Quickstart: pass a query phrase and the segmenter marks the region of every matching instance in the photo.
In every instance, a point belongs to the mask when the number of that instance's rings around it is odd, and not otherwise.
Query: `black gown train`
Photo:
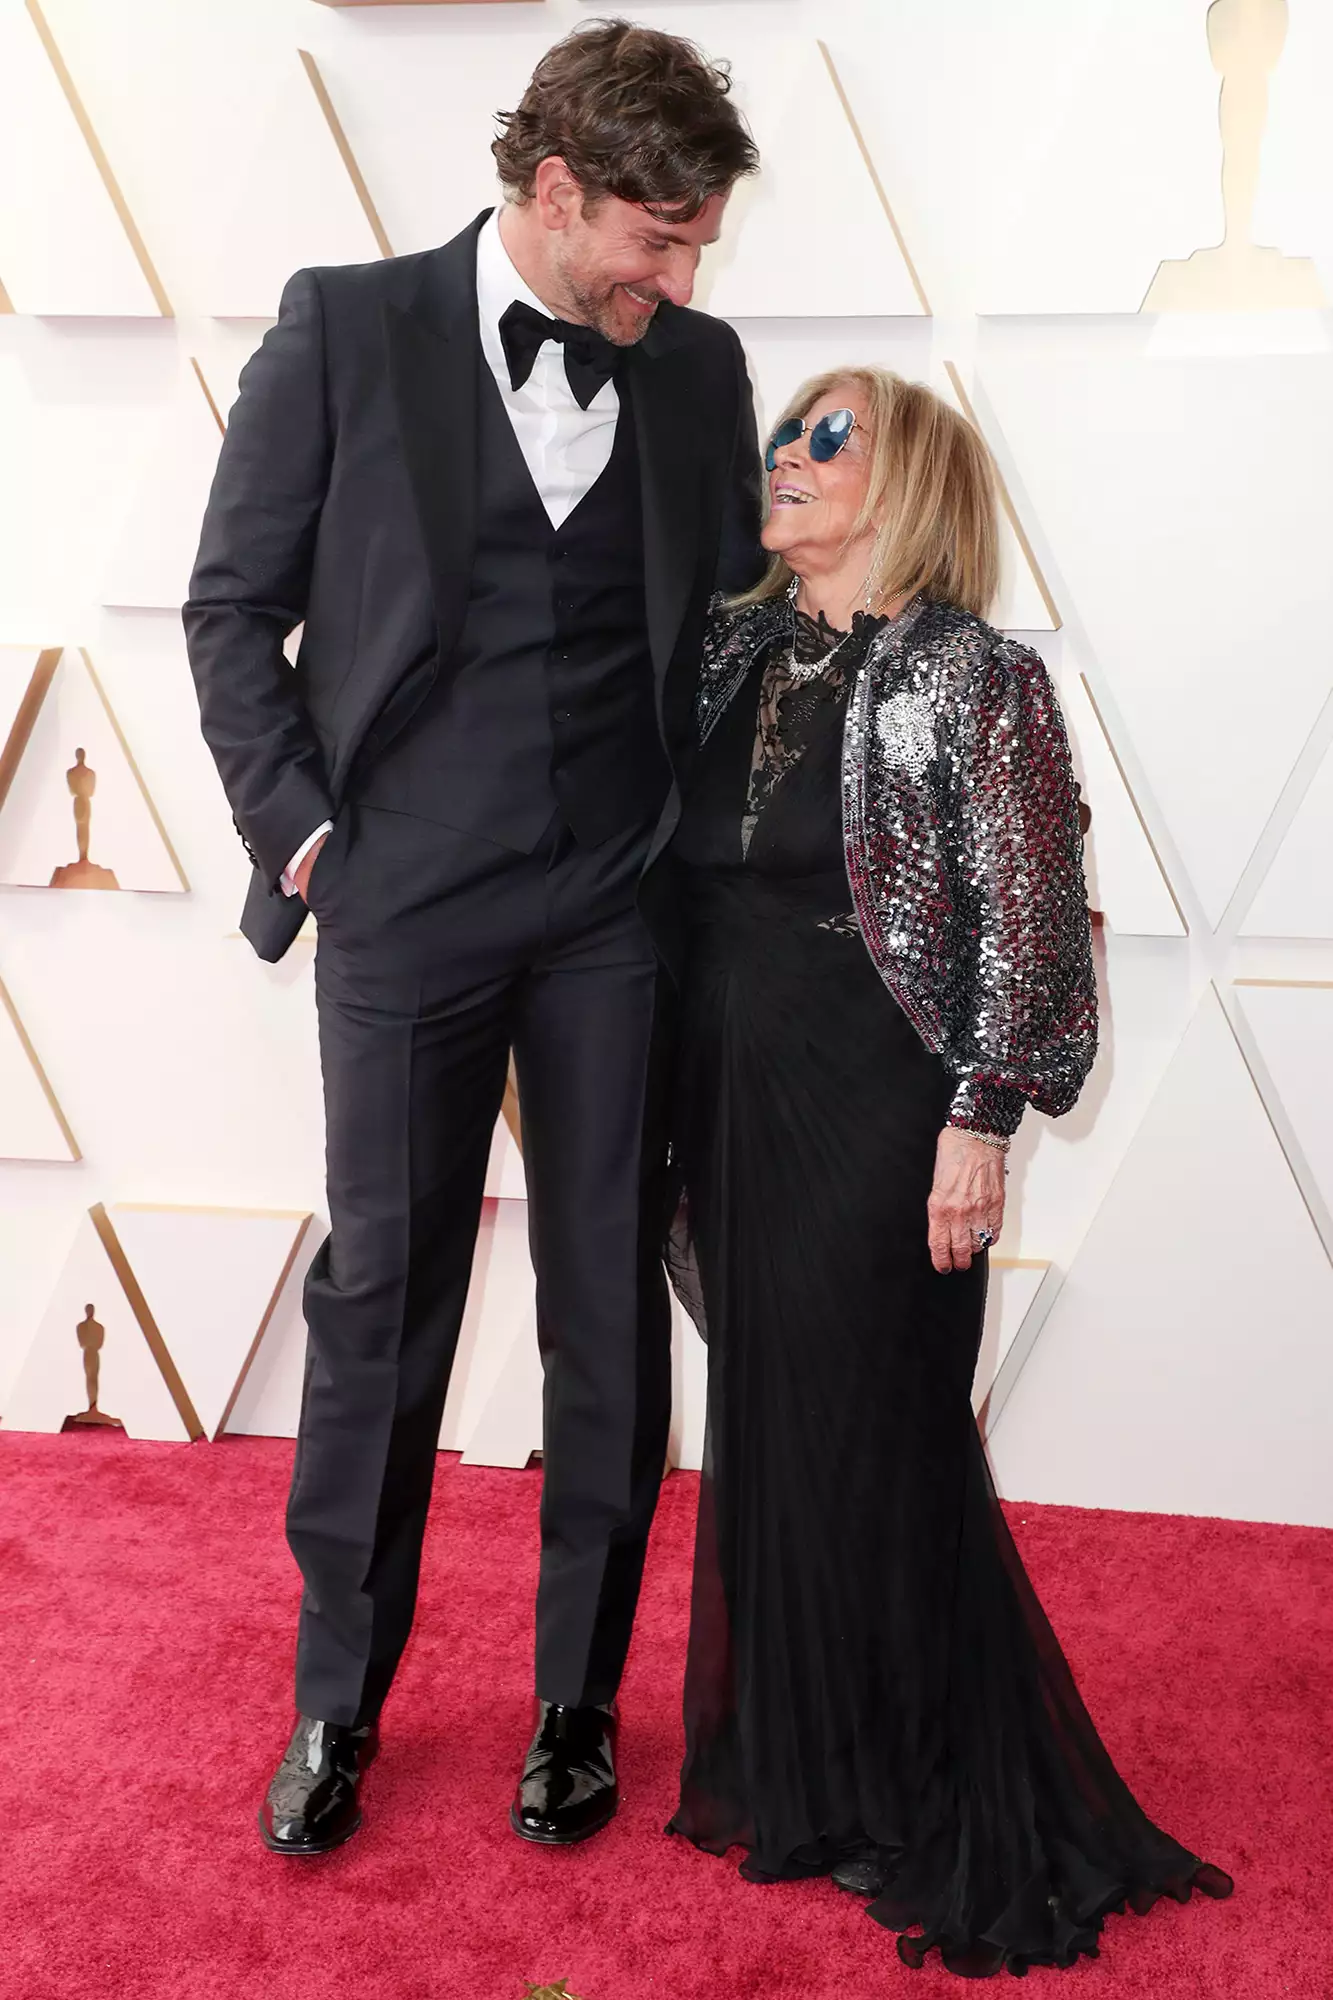
[[[690,876],[691,943],[673,1147],[687,1194],[671,1260],[682,1292],[700,1284],[709,1346],[708,1451],[701,1491],[685,1698],[687,1751],[674,1830],[713,1853],[744,1846],[743,1875],[765,1881],[821,1874],[854,1857],[879,1863],[886,1885],[869,1906],[912,1966],[938,1946],[949,1969],[973,1976],[1093,1955],[1106,1913],[1232,1885],[1149,1822],[1111,1764],[1016,1552],[995,1495],[969,1401],[985,1306],[986,1258],[964,1273],[936,1274],[926,1248],[926,1200],[954,1082],[885,990],[852,920],[841,840],[839,765],[848,683],[878,623],[859,614],[848,639],[809,680],[792,681],[784,646],[764,653],[701,750],[676,849]],[[838,635],[799,620],[796,658],[814,662]]]

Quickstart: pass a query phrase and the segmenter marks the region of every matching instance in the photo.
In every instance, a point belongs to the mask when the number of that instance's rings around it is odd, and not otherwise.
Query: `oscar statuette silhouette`
[[[50,880],[50,887],[115,890],[120,887],[113,872],[90,860],[90,835],[93,797],[97,781],[96,774],[87,763],[85,749],[77,748],[75,764],[66,772],[67,786],[72,796],[76,829],[78,861],[56,868]]]
[[[100,1357],[105,1337],[105,1328],[96,1320],[94,1305],[86,1304],[84,1319],[78,1323],[76,1334],[82,1355],[88,1406],[85,1410],[67,1417],[61,1431],[82,1428],[112,1428],[123,1431],[124,1426],[120,1419],[102,1412],[98,1406],[100,1374]]]
[[[1309,258],[1290,257],[1253,241],[1252,222],[1268,108],[1269,77],[1282,52],[1288,26],[1288,0],[1213,0],[1205,21],[1212,66],[1221,75],[1218,114],[1222,151],[1223,238],[1220,244],[1196,250],[1188,258],[1161,262],[1140,310],[1199,312],[1323,307],[1325,300],[1316,267]]]

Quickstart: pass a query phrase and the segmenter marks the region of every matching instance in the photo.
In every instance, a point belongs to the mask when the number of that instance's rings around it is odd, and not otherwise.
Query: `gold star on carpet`
[[[563,1978],[555,1982],[539,1986],[531,1984],[525,1988],[524,2000],[578,2000],[578,1996],[574,1995],[568,1987],[567,1980]]]

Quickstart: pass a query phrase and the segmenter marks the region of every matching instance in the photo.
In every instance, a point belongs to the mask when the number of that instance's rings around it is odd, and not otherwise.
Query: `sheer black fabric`
[[[839,777],[843,721],[853,672],[883,621],[858,613],[849,635],[797,613],[793,646],[775,648],[757,660],[747,684],[723,715],[703,753],[685,802],[674,849],[679,859],[694,868],[729,868],[746,862],[758,872],[807,875],[816,869],[838,877],[837,904],[850,915],[851,901],[844,874]],[[777,786],[813,749],[817,752],[801,784],[788,789],[788,810],[769,821],[752,853],[753,836]],[[791,656],[799,666],[821,668],[804,679],[792,678]]]
[[[875,626],[862,620],[820,679],[791,685],[784,647],[762,658],[705,745],[682,823],[680,853],[691,869],[692,950],[686,984],[674,1151],[685,1183],[689,1254],[702,1286],[709,1342],[709,1441],[700,1504],[685,1701],[687,1752],[674,1830],[714,1853],[745,1847],[742,1873],[755,1881],[811,1876],[857,1856],[877,1861],[887,1884],[869,1907],[913,1966],[937,1946],[950,1970],[973,1977],[1092,1955],[1107,1911],[1231,1885],[1149,1822],[1110,1763],[1017,1556],[994,1493],[969,1403],[985,1301],[985,1258],[966,1273],[936,1274],[926,1248],[926,1199],[954,1082],[886,992],[848,915],[838,811],[841,722],[851,670]],[[805,630],[797,652],[826,649],[832,635]]]

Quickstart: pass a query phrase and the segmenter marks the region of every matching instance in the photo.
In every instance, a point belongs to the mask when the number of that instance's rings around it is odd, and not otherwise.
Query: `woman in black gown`
[[[996,1500],[969,1403],[986,1295],[986,1253],[1004,1215],[1004,1149],[1028,1102],[1054,1115],[1073,1104],[1096,1049],[1096,1005],[1074,786],[1060,713],[1040,660],[980,622],[997,583],[991,464],[975,432],[926,390],[876,370],[848,370],[805,385],[769,445],[768,576],[747,600],[714,609],[699,700],[701,745],[677,840],[692,917],[673,1148],[685,1191],[673,1243],[673,1271],[709,1338],[709,1443],[700,1503],[686,1693],[687,1754],[674,1830],[715,1854],[744,1846],[743,1875],[760,1882],[826,1873],[864,1898],[913,1966],[937,1946],[950,1970],[972,1976],[1092,1955],[1106,1913],[1232,1884],[1149,1822],[1110,1763],[1017,1555]]]

